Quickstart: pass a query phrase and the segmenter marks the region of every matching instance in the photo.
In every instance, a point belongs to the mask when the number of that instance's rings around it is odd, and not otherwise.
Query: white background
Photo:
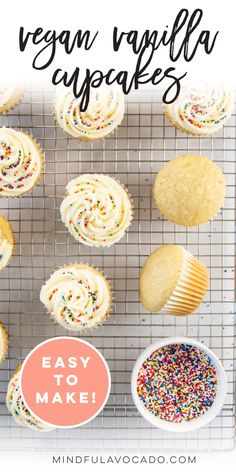
[[[235,469],[236,451],[232,451],[224,454],[220,453],[199,454],[182,452],[184,455],[197,456],[197,464],[160,464],[146,465],[140,464],[118,465],[104,464],[98,465],[84,464],[80,465],[72,464],[64,465],[52,464],[52,453],[32,453],[28,452],[22,453],[5,453],[1,452],[1,471],[3,465],[7,466],[9,471],[15,467],[21,472],[36,472],[44,470],[49,471],[67,471],[65,472],[81,470],[86,472],[91,470],[95,472],[111,471],[118,472],[130,472],[130,470],[135,470],[135,472],[143,472],[143,470],[154,471],[171,471],[175,472],[184,471],[192,472],[199,471],[203,472],[212,470],[221,471],[227,468],[228,472]],[[101,454],[93,452],[95,456]],[[63,450],[59,452],[63,455]],[[119,452],[116,456],[120,456]],[[159,455],[162,455],[160,450]]]
[[[131,51],[130,46],[124,44],[118,53],[114,53],[112,49],[112,31],[114,26],[118,26],[121,30],[126,31],[137,29],[142,33],[147,29],[156,29],[161,33],[167,25],[171,26],[180,8],[188,8],[191,13],[196,8],[203,8],[204,14],[201,23],[194,34],[194,39],[202,29],[210,29],[213,38],[215,31],[220,30],[212,55],[206,55],[200,47],[192,62],[186,64],[181,61],[171,64],[168,58],[168,48],[159,48],[154,57],[150,70],[160,66],[164,69],[172,65],[179,70],[188,71],[189,77],[202,76],[204,70],[204,77],[227,80],[234,85],[234,77],[235,61],[234,56],[235,34],[235,8],[233,0],[226,0],[222,2],[198,0],[167,0],[163,1],[153,0],[118,0],[112,2],[108,0],[71,0],[67,2],[59,0],[39,0],[34,2],[30,0],[8,0],[2,5],[0,34],[1,54],[4,76],[23,78],[33,76],[35,80],[49,79],[54,69],[59,66],[73,70],[77,66],[89,66],[92,70],[97,68],[104,70],[114,67],[118,70],[122,68],[132,70],[137,59]],[[56,30],[57,34],[69,28],[74,35],[78,29],[84,30],[89,29],[93,34],[99,29],[99,34],[92,48],[88,51],[76,50],[70,55],[65,54],[62,46],[58,45],[54,63],[45,71],[33,71],[31,65],[33,59],[42,44],[38,46],[32,46],[29,41],[25,52],[19,52],[18,43],[20,25],[24,26],[26,30],[33,32],[40,25],[45,31],[50,30]]]

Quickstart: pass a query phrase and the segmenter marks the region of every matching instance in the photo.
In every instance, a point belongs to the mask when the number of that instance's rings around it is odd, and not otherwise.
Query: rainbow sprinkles
[[[143,363],[139,371],[137,379],[137,392],[146,409],[153,415],[164,421],[177,423],[188,422],[196,419],[205,414],[212,406],[216,396],[218,380],[216,370],[209,356],[200,349],[189,344],[171,344],[158,349],[151,354]]]
[[[39,179],[43,169],[44,159],[42,151],[36,141],[29,135],[22,131],[10,128],[2,127],[0,130],[0,196],[7,197],[15,197],[20,196],[24,193],[30,191]]]

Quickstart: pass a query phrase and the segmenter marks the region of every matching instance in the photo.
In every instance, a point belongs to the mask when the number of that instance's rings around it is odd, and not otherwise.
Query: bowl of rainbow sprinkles
[[[174,337],[164,339],[153,344],[143,351],[135,363],[132,374],[131,387],[134,402],[140,414],[151,424],[161,429],[176,432],[187,432],[203,427],[215,418],[223,407],[227,390],[227,383],[225,371],[221,363],[215,354],[203,344],[193,339],[184,337]]]

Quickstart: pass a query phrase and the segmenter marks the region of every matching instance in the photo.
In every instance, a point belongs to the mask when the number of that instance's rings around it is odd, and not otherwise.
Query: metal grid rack
[[[15,232],[16,250],[9,266],[0,273],[0,319],[8,329],[10,342],[8,357],[0,367],[0,448],[47,450],[63,447],[63,451],[103,451],[214,450],[226,450],[234,447],[235,427],[235,373],[234,330],[234,264],[235,154],[235,113],[223,129],[212,137],[200,139],[186,136],[176,131],[164,117],[158,91],[131,93],[127,100],[125,117],[117,132],[102,142],[93,145],[69,139],[55,124],[51,104],[52,92],[31,90],[26,92],[22,103],[7,115],[1,117],[0,124],[21,128],[33,134],[45,151],[46,163],[44,176],[32,192],[18,199],[0,199],[0,211],[9,218]],[[39,300],[39,292],[43,283],[58,266],[78,260],[88,262],[102,268],[112,282],[115,294],[115,309],[105,324],[84,338],[102,352],[108,362],[112,377],[112,391],[107,405],[102,413],[90,423],[80,428],[54,431],[45,435],[20,428],[8,414],[5,404],[7,385],[13,371],[33,347],[49,337],[69,334],[63,329],[52,323]],[[130,394],[130,377],[134,362],[141,351],[157,339],[174,335],[194,337],[203,342],[217,354],[224,364],[229,382],[227,399],[221,414],[206,428],[187,434],[173,434],[151,427],[136,411]],[[129,232],[121,241],[110,248],[92,249],[77,243],[69,234],[60,219],[59,207],[68,181],[81,173],[97,171],[109,174],[119,178],[129,189],[135,204],[135,217]],[[160,217],[152,197],[152,182],[164,161],[186,153],[204,154],[222,166],[227,182],[227,196],[223,210],[209,224],[187,229],[176,226]],[[164,243],[181,243],[209,267],[211,275],[210,286],[205,299],[198,312],[188,317],[176,317],[147,313],[139,302],[138,285],[139,271],[145,259],[155,247]]]

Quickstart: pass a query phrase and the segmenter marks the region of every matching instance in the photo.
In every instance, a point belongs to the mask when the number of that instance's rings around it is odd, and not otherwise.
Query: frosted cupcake
[[[8,263],[13,253],[14,247],[14,237],[11,225],[8,221],[4,216],[0,215],[0,270],[2,270]]]
[[[2,324],[1,322],[0,325],[0,364],[2,363],[6,356],[8,348],[8,335],[6,330]]]
[[[133,204],[126,188],[113,178],[102,174],[84,174],[73,180],[66,186],[67,195],[62,202],[60,209],[62,220],[74,238],[85,245],[99,247],[110,246],[120,240],[128,229],[132,219],[132,212]]]
[[[0,196],[5,197],[18,197],[31,190],[38,181],[43,170],[44,158],[39,145],[31,136],[24,132],[15,129],[3,127],[4,128],[0,128]]]
[[[232,114],[234,99],[233,93],[222,85],[214,86],[207,84],[201,84],[198,86],[189,86],[183,87],[177,99],[172,103],[164,106],[164,110],[171,123],[178,129],[183,132],[195,136],[207,136],[219,131]]]
[[[16,370],[8,385],[7,396],[6,401],[7,407],[9,411],[18,425],[29,428],[36,431],[43,432],[48,432],[56,428],[51,427],[42,421],[33,416],[27,408],[23,400],[20,387],[19,380],[21,365]]]
[[[56,95],[54,107],[54,111],[57,122],[62,129],[72,138],[91,142],[101,140],[111,134],[120,124],[124,115],[124,96],[118,89],[108,86],[104,86],[96,89],[92,88],[89,102],[87,110],[82,113],[80,109],[80,98],[76,98],[71,90],[67,88],[59,89]]]
[[[41,290],[40,299],[47,309],[54,321],[66,329],[80,332],[95,328],[102,323],[109,314],[112,301],[112,295],[109,283],[101,271],[85,264],[73,264],[64,267],[54,272]]]
[[[179,225],[188,227],[206,223],[213,218],[223,205],[226,189],[225,179],[221,170],[218,166],[206,157],[202,156],[194,156],[189,155],[185,156],[181,156],[169,162],[161,169],[156,178],[154,185],[154,196],[158,208],[164,217],[170,221]]]
[[[5,113],[9,111],[17,105],[22,97],[23,93],[23,88],[21,85],[13,83],[5,82],[0,81],[0,114]]]
[[[208,270],[199,260],[181,246],[169,244],[161,246],[151,253],[145,262],[140,274],[140,295],[141,301],[146,310],[150,312],[160,312],[162,313],[182,316],[191,314],[196,310],[202,301],[207,289],[208,281]]]

